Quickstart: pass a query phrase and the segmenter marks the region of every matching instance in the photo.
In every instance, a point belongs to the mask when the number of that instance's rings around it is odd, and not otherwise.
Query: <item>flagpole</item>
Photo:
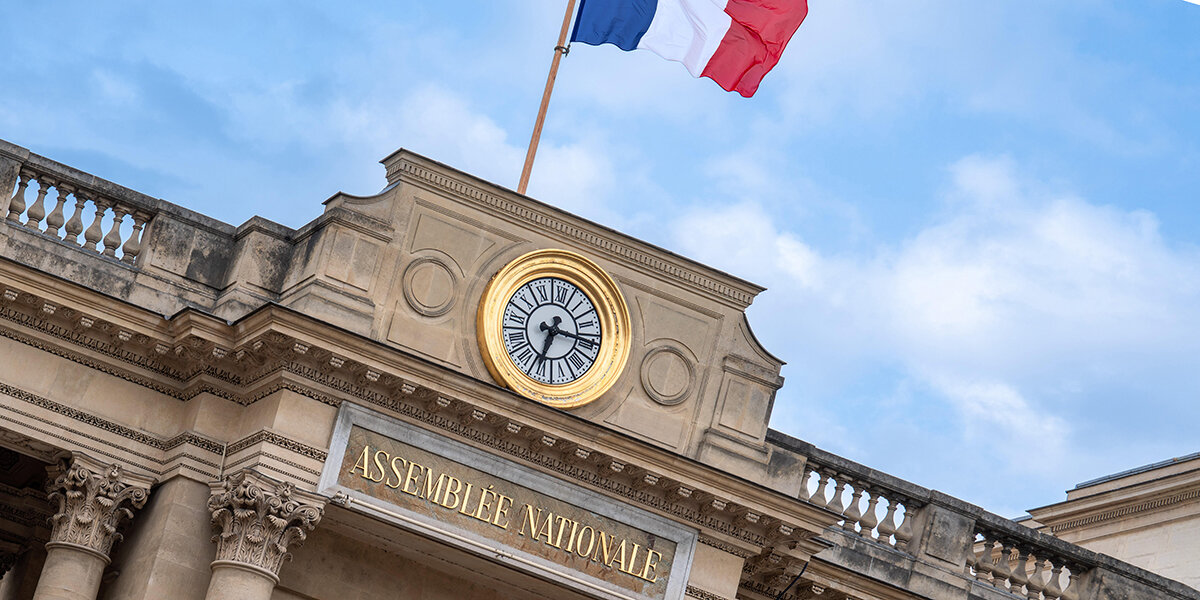
[[[557,44],[554,50],[554,55],[529,146],[527,152],[518,188],[518,193],[525,194],[530,176],[546,114],[561,58],[569,51],[566,45],[567,36],[577,0],[569,0]]]

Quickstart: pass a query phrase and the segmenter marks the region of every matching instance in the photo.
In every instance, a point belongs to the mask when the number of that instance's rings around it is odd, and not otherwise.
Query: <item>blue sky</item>
[[[529,195],[770,287],[749,310],[752,325],[769,350],[789,362],[771,425],[857,461],[1010,515],[1064,499],[1063,490],[1100,475],[1199,450],[1200,342],[1200,7],[1180,0],[1007,2],[811,0],[809,17],[754,99],[746,100],[649,53],[577,45],[562,65]],[[371,195],[384,184],[378,160],[402,146],[514,188],[565,4],[560,0],[499,0],[473,3],[409,2],[49,2],[13,4],[0,24],[0,137],[65,163],[235,224],[257,214],[296,228],[316,216],[334,191]]]

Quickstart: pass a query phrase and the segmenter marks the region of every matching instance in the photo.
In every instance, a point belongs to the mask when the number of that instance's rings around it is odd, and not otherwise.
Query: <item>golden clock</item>
[[[526,397],[560,408],[578,407],[595,400],[611,387],[620,375],[628,358],[630,343],[630,320],[627,305],[615,282],[601,267],[581,255],[563,250],[548,249],[530,252],[510,262],[495,275],[484,290],[477,315],[477,333],[480,349],[487,369],[497,382]]]

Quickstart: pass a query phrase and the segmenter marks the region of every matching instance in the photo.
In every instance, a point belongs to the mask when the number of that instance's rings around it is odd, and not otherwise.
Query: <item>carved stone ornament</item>
[[[290,557],[289,546],[299,546],[322,519],[325,499],[317,495],[297,490],[292,483],[279,482],[249,470],[243,470],[227,477],[224,481],[211,484],[213,492],[207,504],[212,512],[212,522],[215,533],[213,540],[218,546],[214,567],[221,563],[233,563],[242,567],[249,567],[276,581],[282,562]]]
[[[106,466],[83,455],[76,455],[72,458],[63,458],[51,474],[53,478],[47,485],[48,497],[56,512],[51,518],[52,530],[48,547],[56,545],[69,545],[92,550],[107,559],[113,544],[122,539],[118,529],[122,522],[132,518],[134,510],[142,508],[146,504],[152,479],[128,472],[116,464]]]

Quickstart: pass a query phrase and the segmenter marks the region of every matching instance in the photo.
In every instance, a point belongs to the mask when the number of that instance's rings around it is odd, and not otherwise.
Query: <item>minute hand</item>
[[[579,335],[565,331],[560,329],[557,333],[561,335],[579,340],[586,339]],[[583,334],[583,336],[594,337],[599,337],[595,334]],[[590,339],[586,341],[591,341]]]

